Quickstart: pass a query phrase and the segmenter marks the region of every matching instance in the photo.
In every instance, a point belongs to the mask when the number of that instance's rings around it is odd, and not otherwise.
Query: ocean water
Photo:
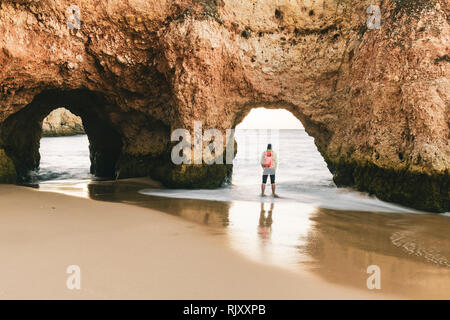
[[[35,178],[38,182],[55,183],[92,179],[93,177],[90,173],[89,142],[86,135],[75,135],[77,136],[59,137],[43,137],[40,142],[40,153],[41,157],[39,170],[34,173]]]
[[[278,154],[278,169],[276,175],[277,194],[281,197],[276,199],[277,202],[293,202],[310,204],[324,208],[343,210],[378,211],[395,212],[417,212],[416,210],[385,202],[366,194],[348,189],[337,188],[323,158],[315,146],[313,138],[308,135],[304,129],[288,130],[273,130],[237,129],[235,135],[237,146],[237,153],[233,163],[232,184],[216,190],[177,190],[153,189],[143,190],[142,193],[155,196],[224,201],[256,201],[270,202],[274,200],[271,196],[270,183],[268,182],[266,188],[266,197],[260,198],[260,190],[262,170],[260,166],[260,158],[268,143],[272,143],[274,151]]]
[[[382,201],[373,196],[346,188],[337,188],[332,180],[332,176],[325,162],[315,146],[314,141],[303,129],[291,130],[272,130],[238,129],[235,134],[237,145],[237,153],[233,163],[233,170],[232,183],[215,190],[200,189],[196,190],[175,189],[143,189],[141,193],[153,196],[176,198],[223,201],[292,202],[306,204],[328,209],[393,212],[411,212],[418,213],[418,211],[395,204]],[[72,182],[94,179],[90,172],[89,143],[86,135],[65,137],[45,137],[41,139],[40,153],[41,157],[40,168],[36,173],[36,179],[42,184]],[[259,163],[261,154],[265,149],[268,143],[272,143],[274,151],[278,154],[278,169],[276,175],[277,194],[281,197],[273,200],[269,182],[266,187],[266,197],[260,197],[260,190],[262,170]]]

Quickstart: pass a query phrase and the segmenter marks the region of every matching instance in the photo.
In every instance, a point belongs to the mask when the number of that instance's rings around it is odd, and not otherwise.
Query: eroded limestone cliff
[[[235,127],[253,107],[285,108],[300,119],[326,161],[337,185],[350,186],[375,194],[382,199],[432,211],[450,211],[450,148],[449,144],[450,52],[449,2],[445,0],[386,0],[378,2],[381,12],[381,29],[366,28],[367,9],[375,1],[357,0],[186,0],[78,1],[81,16],[79,26],[69,1],[37,0],[33,1],[1,0],[0,9],[0,180],[11,182],[11,177],[25,180],[27,172],[39,164],[38,144],[41,132],[40,122],[54,109],[63,105],[81,117],[90,140],[92,172],[100,176],[119,177],[150,175],[170,186],[197,187],[217,187],[230,175],[231,165],[174,165],[170,160],[170,133],[177,128],[193,129],[193,120],[203,121],[203,128],[227,129]]]
[[[68,136],[72,135],[85,134],[81,118],[73,114],[65,108],[59,108],[52,111],[43,121],[42,128],[43,132],[43,136]]]

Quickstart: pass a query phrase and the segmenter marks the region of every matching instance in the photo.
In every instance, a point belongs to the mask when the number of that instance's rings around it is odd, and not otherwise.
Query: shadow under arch
[[[42,122],[47,115],[59,107],[64,107],[82,119],[84,128],[89,140],[91,167],[90,172],[98,177],[111,178],[116,176],[116,165],[122,149],[122,140],[118,131],[111,123],[108,117],[109,112],[115,108],[102,94],[85,89],[67,90],[54,90],[45,90],[34,97],[33,101],[24,108],[8,117],[4,122],[2,128],[2,137],[6,154],[12,159],[16,169],[18,183],[29,181],[30,177],[29,173],[39,167],[40,158],[39,149],[42,132]]]
[[[90,182],[87,186],[88,197],[97,201],[116,202],[130,204],[163,212],[197,223],[216,228],[227,228],[229,224],[229,212],[231,203],[227,202],[177,198],[151,196],[140,193],[141,190],[149,188],[160,188],[160,183],[151,180],[127,179],[123,179],[125,180]]]

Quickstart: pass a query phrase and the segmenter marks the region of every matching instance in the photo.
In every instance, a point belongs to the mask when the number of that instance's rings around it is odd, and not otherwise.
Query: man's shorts
[[[262,180],[263,184],[266,184],[267,182],[268,175],[263,175]],[[275,175],[273,174],[274,175],[270,175],[271,184],[274,184],[275,182]]]

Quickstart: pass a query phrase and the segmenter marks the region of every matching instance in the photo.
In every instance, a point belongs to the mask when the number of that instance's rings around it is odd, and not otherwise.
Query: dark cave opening
[[[3,124],[2,131],[2,137],[6,154],[13,160],[17,175],[17,182],[27,182],[31,180],[30,172],[39,168],[40,158],[39,148],[42,135],[42,123],[45,117],[58,107],[63,106],[75,115],[81,117],[85,131],[89,140],[90,162],[91,160],[90,173],[98,177],[107,178],[115,178],[118,160],[122,149],[122,140],[119,132],[110,121],[109,113],[115,108],[102,94],[85,89],[81,89],[65,91],[56,90],[46,90],[35,96],[32,102],[24,108],[8,117]]]

